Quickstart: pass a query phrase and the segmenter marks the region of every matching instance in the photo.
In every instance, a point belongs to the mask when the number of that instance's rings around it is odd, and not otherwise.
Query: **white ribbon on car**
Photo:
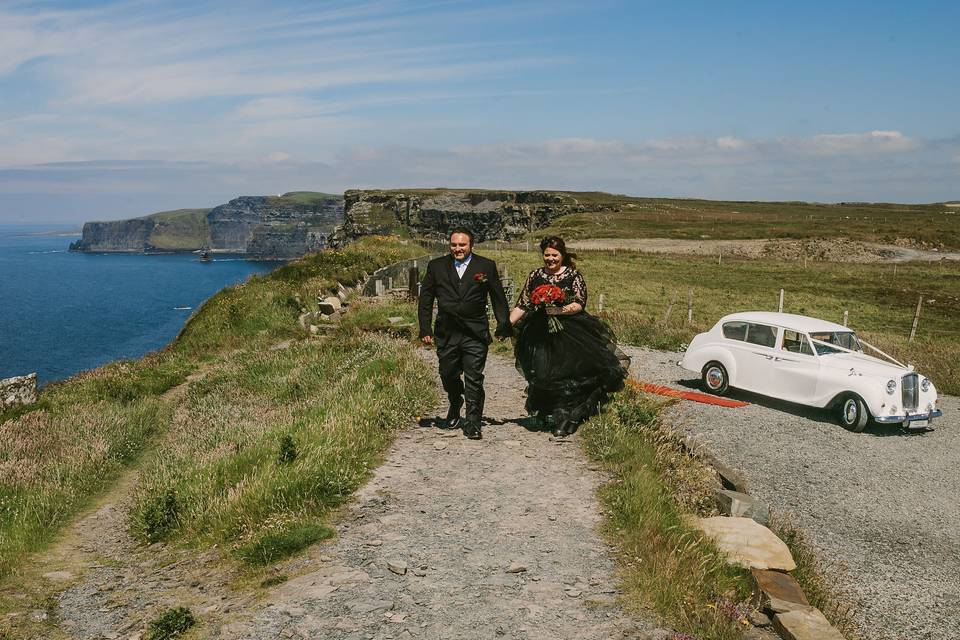
[[[867,356],[861,352],[855,351],[838,345],[813,338],[812,336],[808,336],[813,343],[822,345],[834,350],[851,354],[862,358]],[[883,356],[893,363],[906,370],[910,371],[914,370],[912,365],[905,365],[886,353],[858,337],[857,338],[860,344],[869,348]]]

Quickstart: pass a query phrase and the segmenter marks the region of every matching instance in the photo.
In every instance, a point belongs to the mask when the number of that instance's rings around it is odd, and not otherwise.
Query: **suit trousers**
[[[488,352],[488,344],[471,336],[462,335],[458,341],[453,341],[442,346],[438,346],[439,372],[444,390],[447,394],[451,406],[460,405],[461,397],[465,400],[466,410],[465,417],[467,421],[475,422],[479,424],[482,418],[485,398],[483,373]]]

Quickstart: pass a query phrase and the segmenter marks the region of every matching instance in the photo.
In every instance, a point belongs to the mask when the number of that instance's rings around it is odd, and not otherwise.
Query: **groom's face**
[[[472,248],[470,238],[467,234],[461,233],[453,233],[450,238],[450,251],[453,257],[458,260],[464,260],[471,252]]]

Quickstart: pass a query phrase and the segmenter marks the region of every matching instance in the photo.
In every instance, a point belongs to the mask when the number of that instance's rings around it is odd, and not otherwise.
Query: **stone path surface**
[[[548,433],[529,430],[523,424],[523,381],[508,360],[491,355],[486,368],[487,424],[482,441],[466,440],[461,433],[425,426],[402,433],[382,465],[336,524],[338,538],[282,568],[292,579],[274,588],[258,608],[220,628],[219,638],[431,638],[617,639],[646,637],[655,627],[628,617],[617,604],[613,560],[596,529],[601,517],[594,493],[604,478],[586,459],[575,441],[553,441]],[[435,369],[435,354],[426,352],[427,363]]]
[[[666,417],[713,453],[723,463],[741,471],[752,495],[766,502],[774,514],[789,513],[828,563],[831,576],[846,590],[853,605],[852,616],[863,637],[872,640],[943,640],[960,638],[960,441],[957,436],[960,398],[941,396],[943,415],[933,431],[909,432],[897,426],[870,425],[864,433],[847,432],[826,412],[734,390],[732,397],[752,403],[746,407],[735,409],[682,401],[669,409]],[[625,347],[632,360],[632,373],[636,379],[684,389],[698,385],[697,375],[676,365],[682,354]]]

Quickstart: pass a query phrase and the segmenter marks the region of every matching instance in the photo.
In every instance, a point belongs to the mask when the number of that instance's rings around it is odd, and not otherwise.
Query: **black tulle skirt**
[[[536,311],[528,316],[517,336],[514,347],[517,367],[528,382],[526,408],[529,413],[545,419],[548,415],[555,425],[564,425],[571,431],[586,419],[595,414],[610,393],[622,389],[628,372],[629,358],[617,347],[614,334],[605,322],[585,312],[567,316],[554,316],[561,322],[563,329],[554,333],[548,331],[548,316],[542,311]]]

